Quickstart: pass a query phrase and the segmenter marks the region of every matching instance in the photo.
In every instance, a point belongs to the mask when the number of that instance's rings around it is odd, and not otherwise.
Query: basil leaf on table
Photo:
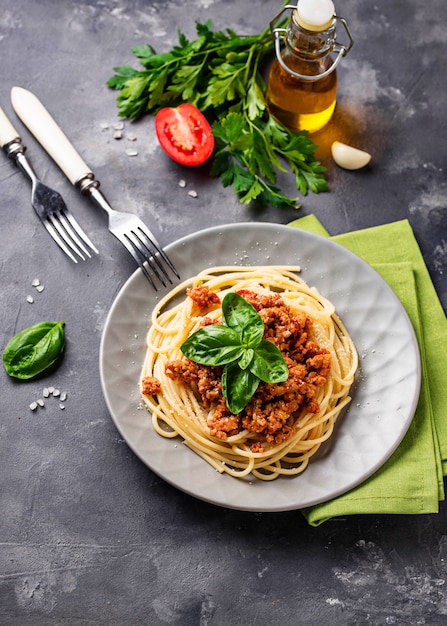
[[[24,380],[30,379],[44,372],[56,363],[63,353],[65,343],[64,322],[40,322],[23,330],[10,339],[3,352],[2,357],[4,366],[8,374],[12,377]]]

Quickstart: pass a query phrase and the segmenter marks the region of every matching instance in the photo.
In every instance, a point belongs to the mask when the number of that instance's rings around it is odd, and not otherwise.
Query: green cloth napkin
[[[333,517],[357,514],[414,514],[438,512],[439,502],[444,499],[444,485],[443,476],[447,475],[447,319],[438,298],[415,237],[408,220],[396,222],[332,237],[333,240],[346,247],[369,263],[390,285],[404,306],[412,322],[418,340],[421,356],[422,381],[420,397],[414,418],[404,439],[388,461],[371,477],[351,491],[332,500],[306,509],[302,511],[309,524],[316,526]],[[294,220],[290,225],[325,236],[330,236],[314,215]]]

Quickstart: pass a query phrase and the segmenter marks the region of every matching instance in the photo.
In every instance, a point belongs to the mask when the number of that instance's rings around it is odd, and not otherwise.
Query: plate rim
[[[185,487],[153,467],[148,462],[135,443],[129,440],[123,427],[116,415],[113,404],[108,393],[104,370],[104,357],[107,334],[115,312],[126,293],[141,276],[141,269],[136,269],[123,284],[116,294],[108,312],[101,336],[99,352],[99,367],[102,393],[114,425],[128,446],[144,465],[170,485],[191,496],[214,505],[237,510],[257,512],[278,512],[306,508],[330,500],[343,494],[370,478],[392,455],[404,438],[413,419],[419,398],[421,383],[421,367],[420,350],[414,329],[407,312],[394,291],[376,270],[358,255],[342,245],[323,235],[288,225],[265,222],[245,222],[229,223],[204,228],[185,235],[165,246],[164,250],[168,253],[201,237],[207,237],[235,230],[240,231],[257,229],[272,234],[279,231],[322,243],[326,247],[351,257],[367,272],[377,280],[387,292],[402,316],[406,319],[412,346],[415,353],[415,372],[416,380],[409,414],[399,435],[388,449],[387,455],[370,467],[370,471],[362,476],[360,480],[354,480],[347,486],[335,491],[328,497],[300,505],[295,503],[267,506],[235,505],[230,502],[223,502],[211,496],[207,496]],[[285,264],[273,261],[264,263],[256,263],[257,266],[264,265]],[[245,265],[239,262],[235,267]],[[235,482],[241,479],[232,478]],[[189,450],[190,455],[195,453]],[[137,399],[140,403],[139,393]],[[217,477],[222,476],[216,472]],[[218,264],[213,263],[210,267]]]

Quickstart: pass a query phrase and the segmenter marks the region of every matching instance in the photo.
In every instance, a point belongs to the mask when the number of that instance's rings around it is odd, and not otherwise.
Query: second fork
[[[83,260],[91,256],[90,250],[98,255],[98,251],[67,208],[63,199],[60,194],[43,183],[39,180],[25,155],[26,148],[22,143],[20,137],[0,107],[0,145],[10,158],[14,159],[16,163],[29,179],[32,185],[32,196],[31,200],[34,210],[49,233],[59,246],[73,262],[77,263],[79,258]]]

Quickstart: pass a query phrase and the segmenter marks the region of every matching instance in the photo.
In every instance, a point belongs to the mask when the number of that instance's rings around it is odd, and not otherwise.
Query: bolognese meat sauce
[[[166,375],[177,383],[193,388],[203,406],[207,408],[214,407],[207,422],[211,435],[224,440],[245,430],[256,434],[256,440],[251,447],[254,452],[264,452],[264,443],[277,444],[286,440],[292,435],[296,419],[303,410],[313,413],[320,411],[316,400],[317,390],[325,384],[331,367],[331,356],[328,350],[319,347],[311,337],[312,319],[304,313],[295,313],[284,301],[279,293],[258,293],[247,289],[237,292],[254,307],[264,322],[264,339],[271,341],[281,350],[289,370],[289,378],[283,383],[260,383],[257,390],[243,411],[235,416],[227,408],[221,385],[222,367],[200,365],[184,357],[166,364]],[[188,295],[203,315],[220,304],[219,296],[206,286],[188,290]],[[156,388],[155,381],[143,381],[145,388]]]

